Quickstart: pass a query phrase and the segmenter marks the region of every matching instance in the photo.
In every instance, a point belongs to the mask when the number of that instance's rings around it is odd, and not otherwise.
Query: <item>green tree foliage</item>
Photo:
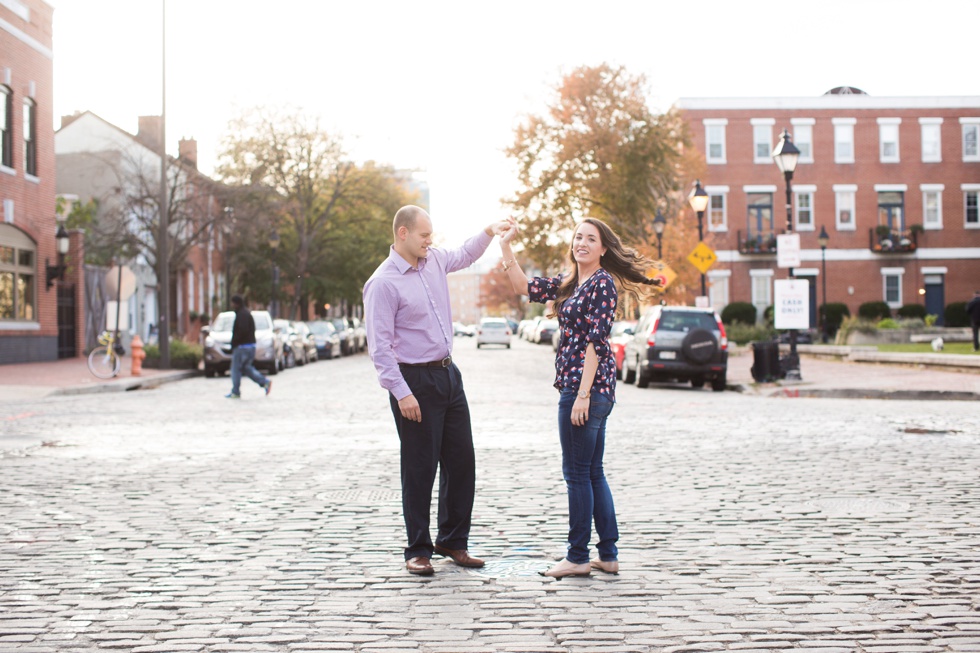
[[[685,204],[684,189],[698,166],[684,120],[676,110],[657,115],[648,106],[644,77],[630,77],[624,69],[604,64],[596,67],[580,67],[564,77],[544,115],[530,115],[516,128],[514,142],[505,152],[517,163],[519,189],[508,202],[520,216],[523,244],[529,257],[545,271],[555,271],[566,253],[570,234],[576,221],[586,216],[605,220],[629,245],[648,253],[653,239],[652,220],[659,206],[667,216],[679,214]],[[665,244],[690,232],[675,219]]]
[[[293,110],[260,108],[247,111],[230,123],[228,134],[223,138],[218,170],[223,181],[239,189],[235,205],[240,233],[256,232],[251,248],[242,240],[239,249],[252,249],[238,254],[239,282],[253,290],[259,300],[268,296],[272,265],[268,234],[276,230],[281,240],[274,262],[281,270],[280,297],[292,297],[292,304],[283,316],[309,319],[309,301],[337,300],[358,301],[361,287],[371,272],[387,255],[391,218],[398,207],[413,200],[391,169],[368,164],[359,166],[347,158],[340,139],[325,132],[314,118]]]

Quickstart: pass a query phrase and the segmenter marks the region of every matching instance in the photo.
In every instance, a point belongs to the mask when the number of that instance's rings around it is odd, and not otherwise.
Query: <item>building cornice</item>
[[[832,110],[889,109],[980,109],[980,96],[960,96],[880,97],[865,95],[824,95],[815,97],[774,97],[682,98],[678,99],[676,106],[683,110],[711,111],[728,110]]]

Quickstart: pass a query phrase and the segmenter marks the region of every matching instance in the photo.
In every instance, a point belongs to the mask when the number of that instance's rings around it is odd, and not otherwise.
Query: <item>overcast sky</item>
[[[539,0],[485,2],[281,0],[166,0],[167,106],[168,150],[175,154],[177,139],[189,136],[198,140],[200,168],[210,174],[227,121],[243,108],[259,105],[289,105],[320,116],[324,127],[341,135],[352,158],[426,170],[435,229],[452,242],[507,214],[498,201],[515,190],[515,176],[502,150],[511,143],[514,126],[523,115],[540,112],[561,75],[579,66],[608,62],[648,78],[651,106],[662,111],[682,97],[773,96],[817,96],[840,84],[855,86],[877,96],[980,95],[975,67],[980,5],[976,0],[703,0],[699,2]],[[55,128],[63,115],[88,109],[129,132],[136,132],[138,115],[160,115],[162,0],[54,0]]]

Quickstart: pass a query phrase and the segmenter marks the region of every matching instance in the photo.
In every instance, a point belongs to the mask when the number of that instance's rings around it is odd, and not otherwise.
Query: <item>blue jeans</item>
[[[232,382],[232,394],[236,395],[240,395],[240,384],[243,373],[256,383],[263,387],[267,384],[267,380],[253,365],[256,353],[255,347],[246,347],[238,346],[233,349],[230,373]]]
[[[604,475],[603,466],[606,422],[614,404],[600,394],[593,394],[590,401],[589,416],[585,426],[573,426],[571,419],[572,408],[577,396],[576,392],[563,389],[559,403],[559,433],[562,450],[562,469],[567,488],[569,508],[569,532],[566,559],[573,564],[589,563],[589,548],[593,519],[599,539],[597,546],[600,560],[607,561],[618,560],[617,540],[619,536],[612,495]]]

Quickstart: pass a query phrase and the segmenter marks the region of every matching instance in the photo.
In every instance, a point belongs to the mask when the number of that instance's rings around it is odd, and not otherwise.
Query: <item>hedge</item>
[[[965,327],[970,326],[970,321],[966,309],[966,302],[955,302],[947,305],[944,314],[944,322],[946,327]]]
[[[868,320],[876,322],[892,316],[890,307],[884,301],[878,301],[874,302],[868,302],[861,304],[858,310],[858,317]]]
[[[726,325],[731,325],[736,323],[740,323],[746,325],[753,325],[756,323],[757,309],[753,304],[746,302],[732,302],[723,309],[721,315],[722,322]]]
[[[925,306],[918,304],[908,304],[901,307],[897,310],[897,316],[900,318],[920,318],[924,320],[927,314]]]

